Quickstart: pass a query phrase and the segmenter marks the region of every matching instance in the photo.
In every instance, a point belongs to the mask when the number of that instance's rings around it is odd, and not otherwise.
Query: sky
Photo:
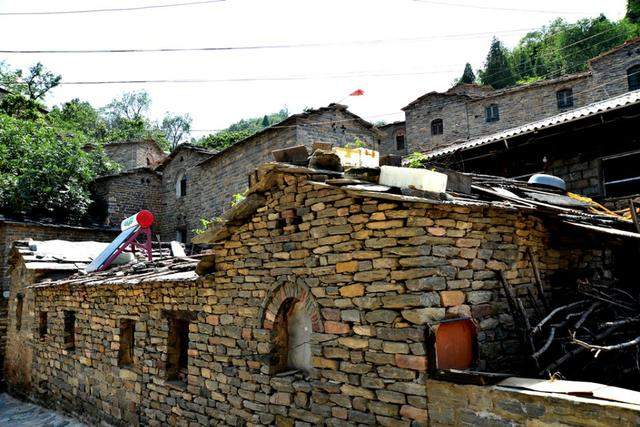
[[[190,115],[193,119],[192,136],[197,137],[225,127],[243,118],[258,117],[287,107],[290,113],[341,101],[355,113],[373,122],[403,120],[402,107],[426,92],[447,89],[461,74],[467,61],[477,70],[483,63],[494,34],[510,48],[526,33],[561,17],[571,22],[603,13],[612,20],[624,17],[626,0],[539,0],[532,2],[501,0],[233,0],[186,6],[98,13],[33,15],[1,15],[8,12],[55,11],[122,8],[189,2],[189,0],[0,0],[0,50],[199,48],[296,45],[286,48],[185,52],[60,54],[42,53],[0,53],[0,58],[15,68],[26,68],[39,61],[63,77],[62,85],[52,90],[45,101],[50,107],[75,98],[87,100],[98,108],[126,91],[146,90],[153,99],[149,117],[160,120],[167,112]],[[213,82],[77,85],[68,83],[116,80],[218,80]],[[365,96],[347,97],[355,89],[364,89]]]

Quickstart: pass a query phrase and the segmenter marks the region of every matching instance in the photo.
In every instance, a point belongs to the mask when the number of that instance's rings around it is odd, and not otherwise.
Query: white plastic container
[[[407,188],[437,193],[442,193],[446,192],[447,180],[447,175],[442,173],[423,169],[409,168],[389,166],[382,166],[379,180],[379,184],[391,187]]]
[[[356,148],[352,148],[334,147],[332,151],[340,157],[342,167],[357,168],[375,168],[379,167],[379,161],[380,157],[378,151],[360,147]]]

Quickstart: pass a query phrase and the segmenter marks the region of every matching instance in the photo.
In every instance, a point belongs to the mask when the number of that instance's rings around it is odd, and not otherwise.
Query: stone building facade
[[[104,145],[105,154],[113,161],[119,164],[123,172],[141,168],[151,168],[160,163],[167,155],[154,140],[150,140],[130,141],[124,141],[108,143]]]
[[[406,142],[406,129],[405,122],[395,122],[377,127],[384,135],[380,142],[379,149],[381,155],[390,155],[405,156],[410,154]]]
[[[343,105],[333,104],[326,107],[294,115],[281,122],[251,136],[218,153],[183,144],[174,151],[156,170],[162,174],[162,208],[159,216],[161,224],[160,233],[163,240],[180,240],[186,243],[194,236],[194,230],[202,228],[200,218],[209,220],[220,215],[230,207],[234,194],[242,194],[248,187],[248,176],[259,165],[271,159],[273,150],[302,145],[312,148],[313,143],[319,142],[342,146],[360,141],[370,148],[378,148],[382,133],[371,124],[350,112]],[[184,195],[180,195],[180,183],[184,178],[186,191]]]
[[[122,172],[112,175],[98,177],[92,184],[92,192],[94,199],[94,205],[91,209],[96,219],[107,226],[119,227],[121,221],[143,209],[147,209],[157,214],[164,211],[162,192],[162,174],[153,169],[144,167]],[[161,218],[157,217],[152,227],[155,233],[160,231]]]
[[[553,272],[588,264],[608,268],[607,252],[599,244],[561,245],[550,240],[549,223],[528,213],[485,203],[451,203],[349,190],[318,183],[317,171],[268,171],[253,189],[265,202],[226,228],[210,257],[213,267],[202,276],[180,268],[182,261],[154,277],[107,275],[35,285],[34,312],[48,320],[33,344],[32,396],[95,422],[100,420],[119,425],[346,425],[454,425],[481,420],[522,421],[525,416],[544,423],[568,405],[514,392],[461,389],[429,379],[429,368],[438,365],[441,356],[431,356],[429,337],[438,333],[444,320],[473,319],[479,350],[474,364],[484,369],[514,367],[518,345],[496,275],[499,270],[511,284],[530,282],[533,273],[526,254],[529,247],[537,256],[547,285]],[[591,401],[574,403],[577,424],[592,422],[589,411],[602,410],[598,419],[638,420],[638,408],[602,407]],[[298,343],[291,337],[306,333],[311,339]],[[299,314],[303,320],[292,325],[288,320]]]
[[[419,151],[426,152],[457,142],[472,139],[522,125],[625,93],[640,88],[640,39],[634,39],[591,60],[588,71],[501,90],[493,90],[489,87],[463,84],[457,85],[443,93],[432,92],[422,96],[405,107],[407,144],[409,152]]]

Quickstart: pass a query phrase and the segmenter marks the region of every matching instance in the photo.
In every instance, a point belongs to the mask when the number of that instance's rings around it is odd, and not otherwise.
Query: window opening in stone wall
[[[121,319],[120,324],[118,362],[118,366],[123,367],[134,365],[134,351],[135,343],[134,339],[135,325],[135,321],[131,319]]]
[[[177,229],[176,230],[176,241],[185,244],[187,243],[187,230],[185,227],[181,227]]]
[[[169,331],[167,349],[167,380],[174,381],[186,382],[188,373],[188,359],[189,337],[189,321],[185,319],[174,316],[169,318]]]
[[[636,90],[640,90],[640,64],[632,67],[627,70],[628,87],[630,91]]]
[[[431,134],[434,135],[442,135],[443,133],[443,120],[441,119],[436,119],[431,122]]]
[[[430,360],[435,361],[431,367],[434,370],[461,369],[468,369],[474,366],[477,361],[477,347],[476,328],[473,322],[469,319],[451,319],[443,322],[437,325],[431,337],[430,349],[431,355]]]
[[[499,121],[500,117],[499,112],[499,106],[496,104],[491,104],[485,108],[485,119],[486,123]]]
[[[573,99],[573,93],[571,88],[560,90],[556,92],[557,105],[559,109],[563,109],[573,107],[574,104]]]
[[[39,332],[39,336],[41,339],[46,337],[48,333],[48,313],[45,311],[41,311],[39,314],[39,326],[38,328]]]
[[[273,374],[300,371],[307,372],[311,369],[311,344],[312,324],[311,319],[303,303],[293,298],[289,298],[282,302],[275,319],[272,332],[273,345],[272,360]]]
[[[75,335],[76,317],[76,313],[73,311],[64,311],[64,346],[67,351],[75,351]]]
[[[640,194],[640,170],[638,166],[640,163],[640,151],[627,153],[614,156],[603,158],[601,162],[603,186],[605,197],[616,197]]]
[[[397,150],[405,150],[405,134],[403,130],[398,130],[395,135],[396,149]]]
[[[16,330],[19,331],[21,330],[22,319],[23,305],[23,299],[24,299],[22,294],[18,294],[16,297],[16,307],[15,311],[16,321]]]
[[[186,173],[183,172],[179,174],[178,175],[176,179],[176,197],[179,198],[186,196],[187,192],[187,178]]]

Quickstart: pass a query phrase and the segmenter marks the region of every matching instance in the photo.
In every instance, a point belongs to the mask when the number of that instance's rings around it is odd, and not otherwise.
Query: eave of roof
[[[588,60],[588,64],[591,65],[591,63],[596,61],[604,57],[619,51],[628,46],[640,43],[640,37],[636,37],[626,41],[622,44],[612,48],[609,50],[602,53],[595,57]]]
[[[633,105],[640,104],[640,90],[636,90],[607,100],[597,102],[540,120],[483,137],[454,144],[425,153],[428,160],[436,159],[442,156],[500,141],[560,125]]]
[[[160,162],[159,162],[155,168],[156,170],[160,170],[164,168],[180,151],[185,150],[189,150],[204,155],[211,156],[219,152],[216,150],[211,150],[192,144],[188,143],[184,143],[179,145],[168,155]]]
[[[147,173],[154,174],[160,176],[160,173],[149,167],[140,167],[137,168],[126,170],[116,173],[105,175],[100,176],[95,178],[94,181],[96,181],[113,178],[121,176],[134,174],[141,173]]]
[[[534,89],[548,85],[552,85],[575,80],[587,78],[592,74],[589,70],[584,72],[576,73],[562,76],[552,79],[542,80],[527,84],[509,87],[491,92],[479,99],[486,100],[507,94]]]

